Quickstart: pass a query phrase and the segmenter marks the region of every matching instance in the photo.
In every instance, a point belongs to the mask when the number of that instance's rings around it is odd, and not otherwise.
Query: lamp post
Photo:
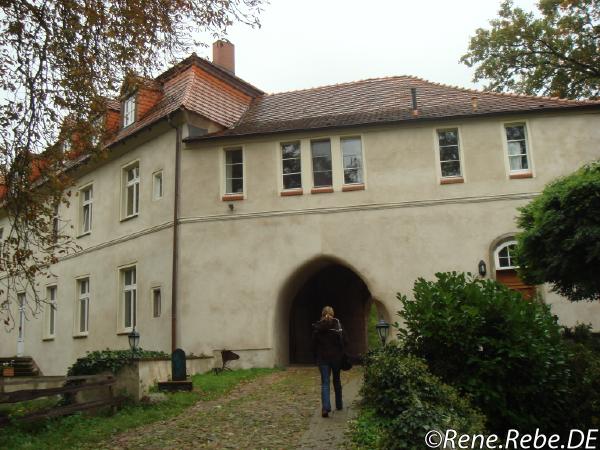
[[[381,340],[383,348],[384,347],[385,347],[389,332],[390,325],[381,318],[377,324],[376,325],[376,329]]]
[[[128,335],[128,339],[130,348],[132,353],[132,360],[135,355],[135,353],[139,346],[140,336],[139,332],[136,331],[135,326],[134,326],[132,330]]]

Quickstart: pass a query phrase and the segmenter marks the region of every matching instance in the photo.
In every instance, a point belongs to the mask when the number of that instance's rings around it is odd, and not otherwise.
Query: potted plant
[[[2,370],[2,376],[7,377],[13,377],[15,374],[13,363],[13,360],[9,362],[3,363]]]

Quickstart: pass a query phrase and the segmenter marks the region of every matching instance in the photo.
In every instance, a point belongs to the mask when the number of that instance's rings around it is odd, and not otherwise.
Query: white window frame
[[[153,200],[159,200],[163,198],[164,194],[164,185],[163,170],[158,170],[153,173],[152,178],[153,182],[152,189]],[[158,193],[157,191],[160,187],[160,191]]]
[[[152,317],[154,318],[158,318],[161,316],[162,312],[162,287],[160,286],[155,286],[151,288],[151,299]],[[158,305],[158,309],[156,306],[156,299],[155,294],[157,291],[159,295],[158,300],[159,300]]]
[[[302,141],[300,140],[293,140],[289,141],[283,141],[278,143],[279,169],[280,167],[280,182],[282,191],[299,191],[303,189],[303,174]],[[297,144],[299,149],[299,154],[298,158],[283,158],[283,146],[292,144]],[[287,174],[284,173],[284,161],[288,160],[298,160],[300,163],[300,172],[291,172]],[[293,188],[286,188],[285,181],[286,175],[300,175],[300,186]]]
[[[76,315],[75,320],[75,331],[74,336],[79,337],[83,337],[88,335],[89,331],[90,302],[91,294],[91,279],[89,275],[76,278],[76,302],[77,302],[75,310]],[[84,324],[83,331],[82,328],[82,304],[85,305]],[[84,282],[87,284],[87,291],[82,293],[81,291],[81,287]]]
[[[80,203],[80,211],[81,217],[79,222],[80,228],[80,236],[91,234],[92,229],[93,225],[93,183],[89,183],[79,189]],[[89,227],[87,230],[85,227],[85,215],[86,206],[89,210]],[[90,191],[90,197],[87,201],[85,198],[85,193]]]
[[[243,146],[231,146],[223,149],[223,165],[222,163],[223,171],[223,190],[224,196],[244,196],[246,191],[246,158],[245,151]],[[227,188],[227,182],[229,178],[227,176],[227,166],[232,165],[242,165],[242,192],[229,192]],[[230,164],[227,163],[227,151],[241,151],[242,159],[242,163],[238,163]],[[230,178],[233,179],[240,179],[238,178]]]
[[[136,264],[122,267],[119,270],[119,281],[120,299],[119,303],[120,319],[119,325],[121,332],[127,332],[132,330],[137,324],[137,278],[138,277]],[[126,324],[126,297],[127,293],[130,293],[130,308],[129,312],[131,321],[129,325]],[[127,271],[133,271],[134,277],[134,282],[131,284],[125,284],[126,282],[125,276]]]
[[[333,188],[335,180],[334,177],[334,167],[333,144],[333,139],[330,137],[324,137],[322,138],[317,138],[311,139],[309,143],[310,147],[311,175],[312,173],[312,189],[322,189]],[[325,141],[329,141],[330,149],[331,167],[329,172],[331,173],[331,184],[327,185],[321,185],[317,186],[315,183],[315,176],[314,160],[312,144]],[[327,172],[325,171],[318,171],[321,172]]]
[[[123,129],[135,123],[137,106],[136,98],[136,94],[133,94],[125,99],[123,102],[123,108],[122,121]]]
[[[507,247],[516,245],[517,244],[516,240],[512,239],[514,240],[509,240],[502,243],[498,245],[494,251],[494,255],[495,269],[498,270],[515,270],[520,266],[513,265],[502,267],[500,263],[500,257],[499,255],[502,250]],[[510,248],[509,251],[509,257],[512,264],[513,258],[510,254]]]
[[[435,155],[436,159],[438,176],[440,180],[461,180],[466,181],[464,163],[463,146],[463,142],[461,130],[460,126],[446,126],[444,127],[439,127],[434,129],[435,149]],[[454,160],[441,160],[441,148],[439,140],[439,132],[448,131],[451,130],[456,130],[457,134],[458,150],[460,173],[459,175],[444,176],[442,170],[442,162],[448,162]]]
[[[130,163],[122,168],[122,201],[123,207],[122,214],[123,220],[129,219],[139,215],[140,207],[139,203],[140,201],[140,189],[141,179],[140,164],[139,159]],[[133,191],[132,198],[133,203],[132,208],[132,213],[128,214],[129,205],[128,200],[128,194],[130,187]],[[128,179],[129,171],[137,169],[137,176],[130,180]]]
[[[18,319],[17,336],[17,349],[16,356],[19,357],[24,356],[25,352],[24,350],[25,346],[25,324],[27,319],[25,310],[27,301],[26,292],[17,292]]]
[[[340,150],[342,170],[342,182],[344,186],[365,185],[365,172],[364,157],[363,140],[361,135],[351,135],[349,136],[340,136]],[[345,178],[345,173],[346,169],[344,158],[344,141],[348,141],[351,140],[358,140],[360,144],[360,167],[358,170],[360,173],[360,177],[361,181],[348,183]],[[354,167],[349,169],[354,170]]]
[[[533,176],[534,171],[533,168],[533,163],[531,141],[529,134],[529,124],[525,121],[514,121],[512,122],[506,122],[502,124],[502,137],[505,159],[506,172],[509,178],[511,175],[530,174]],[[508,149],[509,140],[506,131],[506,127],[515,127],[521,125],[524,129],[524,133],[526,148],[526,153],[528,168],[526,169],[521,169],[511,170],[510,157]]]
[[[44,331],[43,335],[45,340],[50,340],[54,339],[56,335],[57,313],[57,304],[58,288],[56,284],[46,285],[46,299],[45,310]],[[52,292],[54,292],[54,296],[52,296]]]

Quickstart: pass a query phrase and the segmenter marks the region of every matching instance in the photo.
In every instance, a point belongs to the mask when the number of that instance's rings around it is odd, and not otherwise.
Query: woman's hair
[[[329,306],[325,306],[322,310],[321,317],[321,319],[333,319],[334,317],[334,312],[333,308]]]

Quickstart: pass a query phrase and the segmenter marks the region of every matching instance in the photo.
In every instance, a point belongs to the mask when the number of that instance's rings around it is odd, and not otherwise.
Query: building
[[[366,345],[366,313],[374,302],[384,319],[395,320],[397,292],[410,293],[416,277],[432,278],[436,271],[477,271],[480,260],[486,264],[486,274],[528,294],[537,289],[565,325],[588,321],[600,329],[600,305],[583,302],[574,305],[543,287],[527,287],[515,276],[510,255],[517,208],[531,200],[550,181],[600,157],[600,103],[482,92],[443,85],[408,76],[374,79],[269,95],[235,76],[233,45],[216,43],[212,63],[193,55],[152,80],[140,80],[109,106],[105,125],[114,131],[108,159],[96,163],[81,161],[73,173],[77,181],[71,207],[59,210],[61,227],[73,225],[82,250],[61,260],[53,270],[57,277],[44,283],[48,304],[42,317],[32,318],[27,310],[16,316],[22,327],[2,336],[0,355],[30,354],[45,374],[60,374],[87,350],[127,348],[127,335],[135,324],[143,348],[169,351],[176,346],[198,355],[227,349],[237,351],[244,365],[264,366],[309,361],[308,333],[323,304],[332,304],[351,337],[351,352],[363,352]]]

